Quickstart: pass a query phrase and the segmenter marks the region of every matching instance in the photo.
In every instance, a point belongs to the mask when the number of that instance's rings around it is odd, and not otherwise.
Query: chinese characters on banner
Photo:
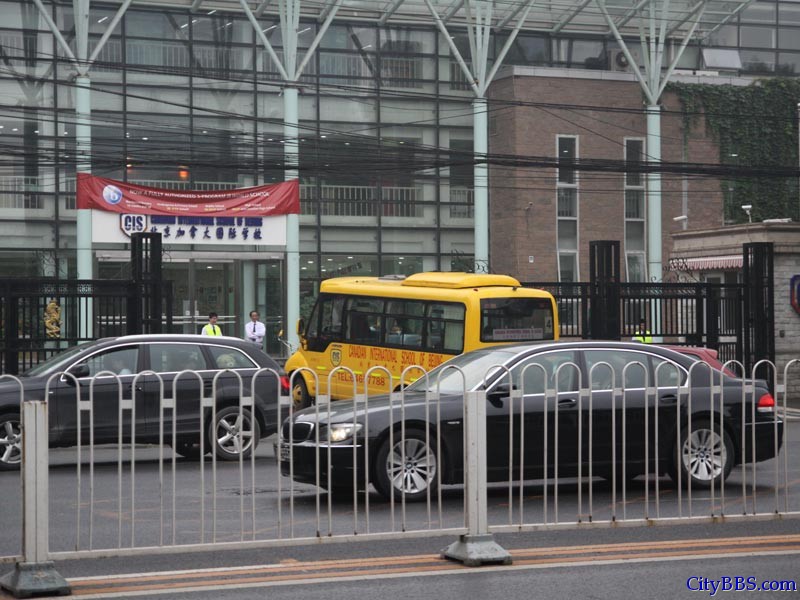
[[[205,243],[236,242],[246,244],[265,244],[265,222],[269,218],[255,217],[207,217],[146,215],[124,214],[120,216],[120,226],[124,235],[129,236],[133,233],[147,231],[161,234],[164,243]]]
[[[93,242],[126,242],[132,233],[147,231],[161,233],[163,242],[173,244],[249,244],[279,246],[285,245],[285,215],[299,213],[299,185],[297,180],[268,185],[228,190],[199,191],[193,190],[172,190],[146,187],[78,173],[77,203],[78,209],[92,209]],[[111,226],[111,218],[118,221],[119,227]]]

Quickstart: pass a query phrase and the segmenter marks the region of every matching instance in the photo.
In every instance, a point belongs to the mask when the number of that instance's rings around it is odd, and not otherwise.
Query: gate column
[[[620,241],[590,241],[590,289],[589,293],[591,306],[589,315],[590,329],[588,339],[599,339],[620,340]]]
[[[774,364],[775,358],[774,319],[774,251],[772,242],[760,242],[743,244],[744,313],[743,317],[744,337],[744,363],[746,374],[750,374],[752,368],[759,360],[768,360]]]
[[[145,232],[131,234],[131,259],[133,282],[133,293],[129,299],[129,305],[128,309],[129,321],[127,327],[128,334],[145,333],[162,333],[163,296],[162,289],[163,285],[162,268],[162,238],[160,233]]]

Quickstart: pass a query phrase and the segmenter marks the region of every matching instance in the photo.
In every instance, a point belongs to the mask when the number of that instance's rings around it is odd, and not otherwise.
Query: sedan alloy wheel
[[[681,446],[680,461],[684,483],[690,482],[693,487],[710,488],[713,482],[716,486],[729,475],[732,469],[734,456],[733,445],[727,432],[720,433],[718,423],[713,428],[708,420],[704,419],[692,424],[692,431],[683,435],[683,442]]]
[[[19,413],[7,413],[0,416],[0,470],[14,470],[19,468],[22,456],[22,433]]]
[[[257,445],[260,437],[260,430],[258,422],[252,418],[251,412],[247,409],[241,409],[241,415],[239,407],[230,406],[218,411],[216,418],[209,427],[209,438],[216,448],[216,455],[225,460],[238,460],[239,457],[248,458]]]
[[[437,461],[435,452],[429,445],[430,440],[425,440],[425,432],[417,429],[408,429],[403,440],[398,433],[393,440],[393,446],[389,452],[389,438],[383,442],[377,456],[377,476],[374,485],[383,496],[389,498],[392,492],[397,500],[405,497],[406,501],[420,501],[426,498],[429,489],[432,495],[436,487]]]

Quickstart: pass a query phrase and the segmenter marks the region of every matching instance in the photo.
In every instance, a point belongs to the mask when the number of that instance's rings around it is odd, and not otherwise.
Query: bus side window
[[[448,352],[459,354],[463,352],[464,344],[464,326],[463,322],[447,322],[444,339],[444,350]]]
[[[347,339],[348,341],[353,342],[368,343],[372,341],[372,334],[367,316],[366,314],[355,312],[350,312],[349,317],[349,323]]]
[[[319,333],[318,329],[319,317],[321,310],[321,306],[322,302],[318,301],[315,305],[307,321],[305,335],[307,339],[314,339],[318,337]]]
[[[430,303],[428,308],[427,339],[426,346],[430,351],[457,354],[462,353],[464,348],[464,328],[465,308],[463,304],[453,303]]]

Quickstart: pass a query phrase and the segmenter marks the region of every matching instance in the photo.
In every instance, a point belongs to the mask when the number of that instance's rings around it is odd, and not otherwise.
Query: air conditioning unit
[[[625,72],[630,72],[632,69],[624,52],[619,49],[612,49],[607,51],[607,61],[608,69],[612,71]],[[630,51],[632,58],[639,64],[639,57],[638,53],[634,51]]]

